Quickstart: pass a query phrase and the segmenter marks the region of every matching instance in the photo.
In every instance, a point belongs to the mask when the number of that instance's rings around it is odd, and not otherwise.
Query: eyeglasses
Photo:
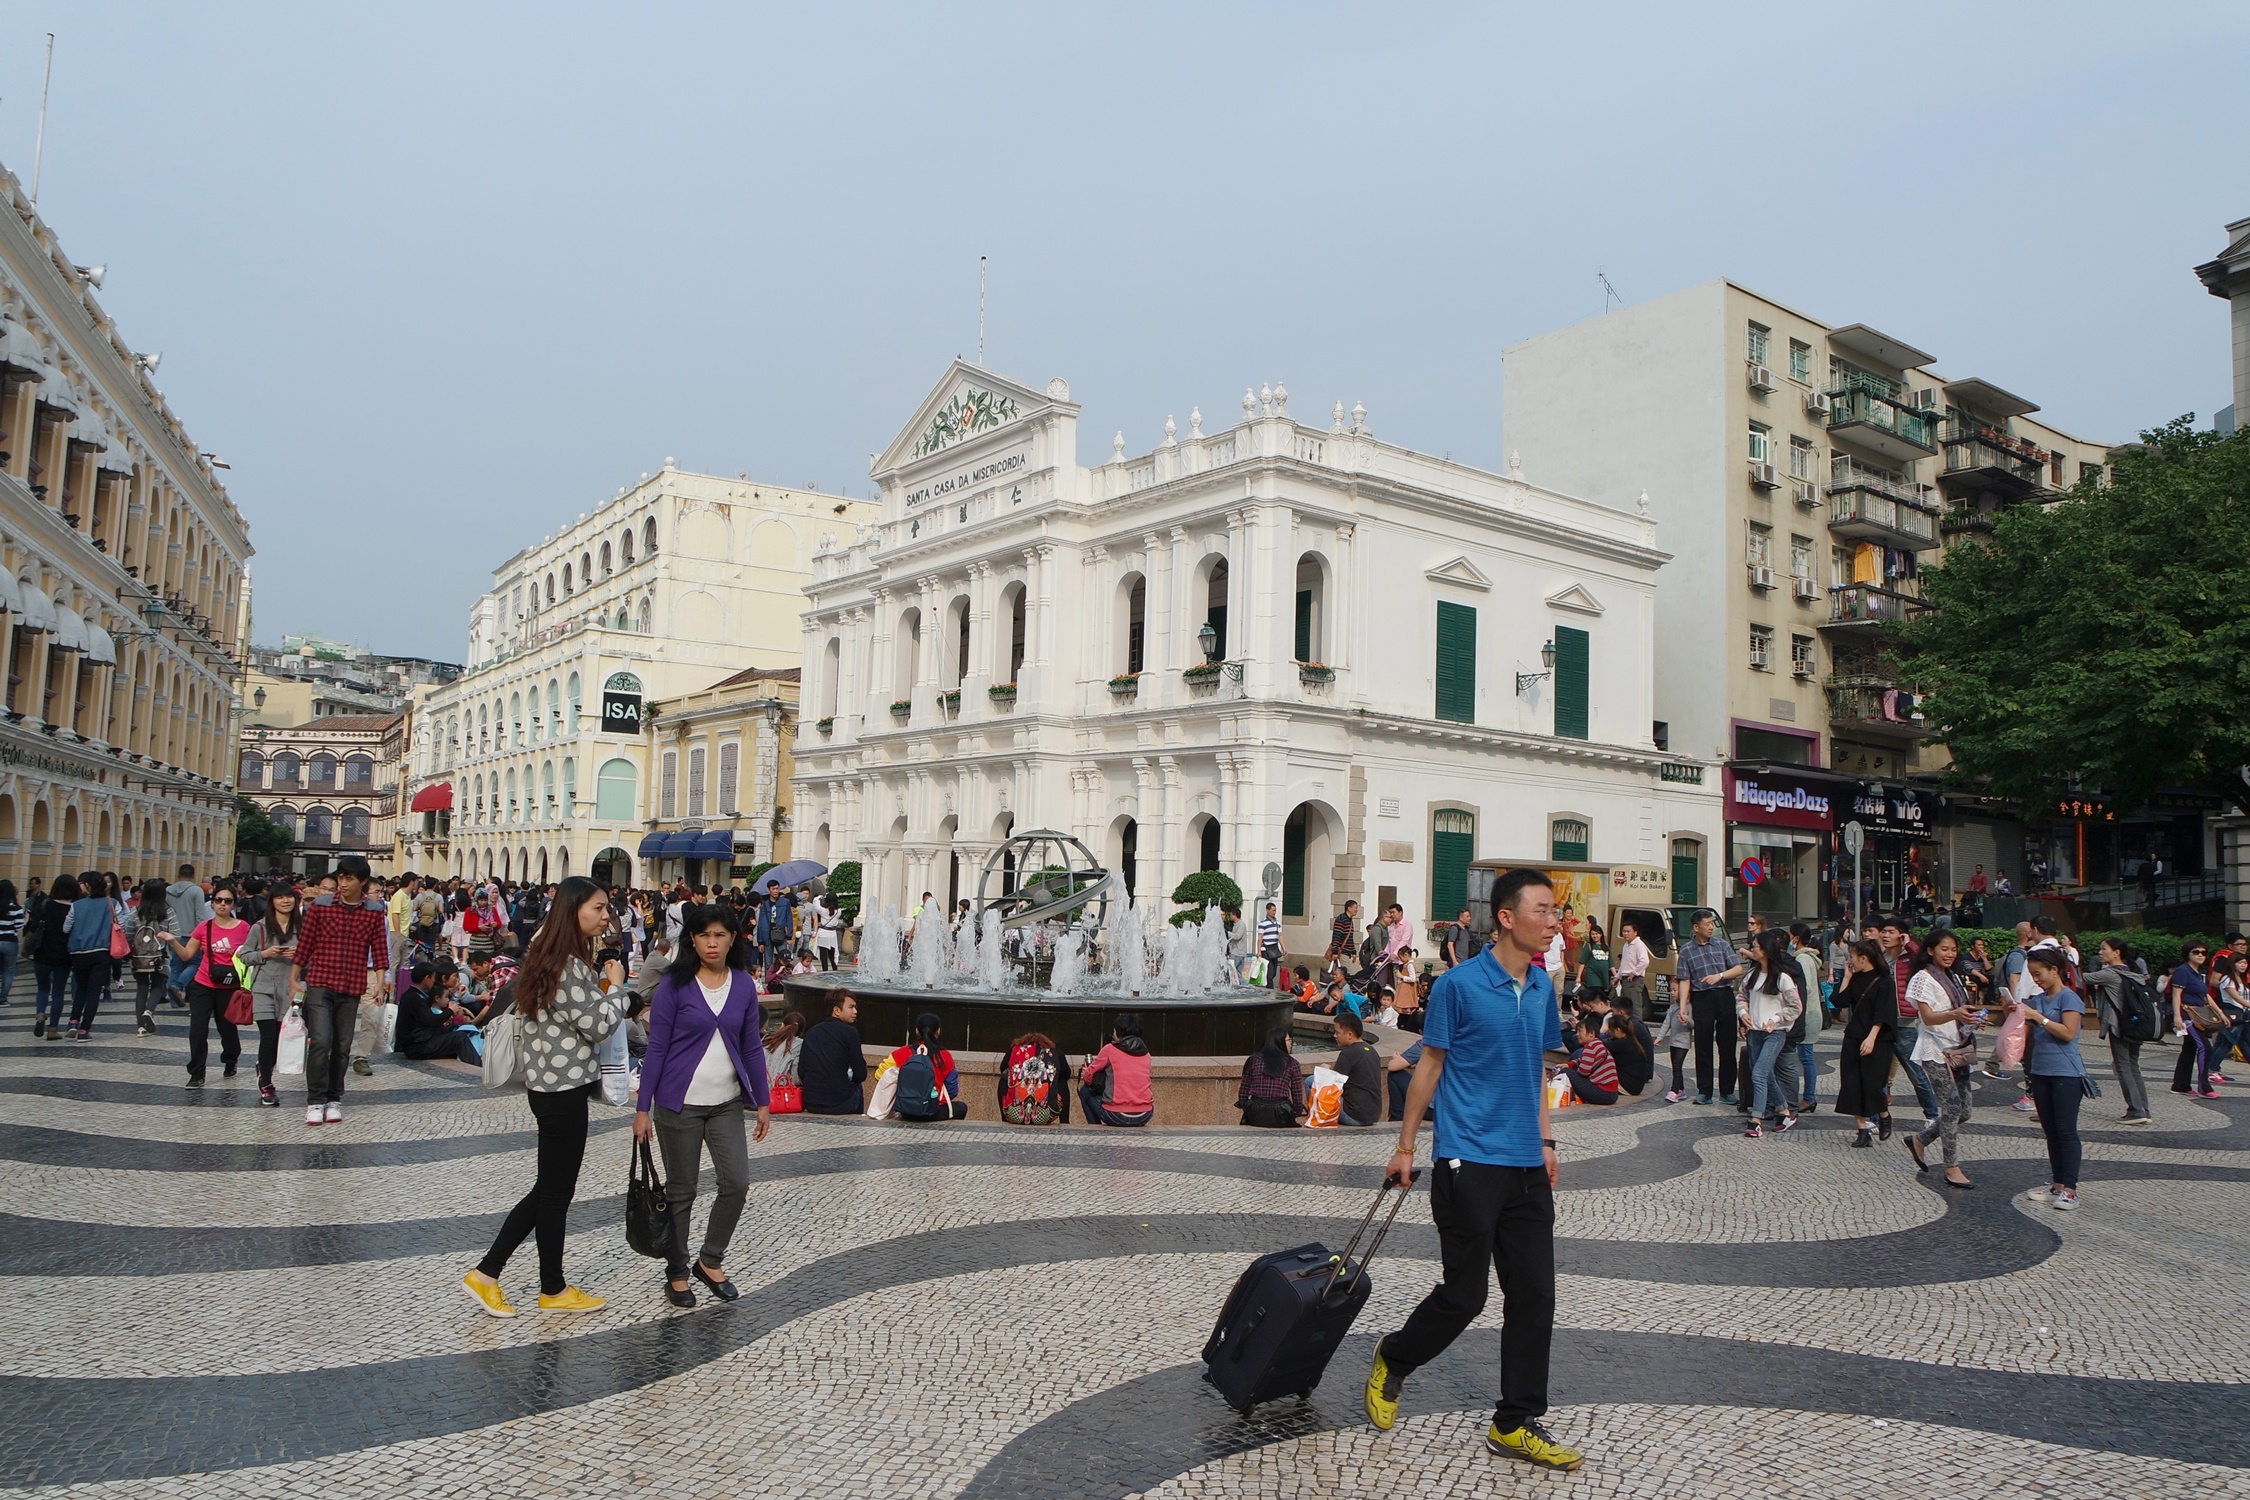
[[[230,897],[212,897],[212,904],[217,905],[234,905],[234,900]]]

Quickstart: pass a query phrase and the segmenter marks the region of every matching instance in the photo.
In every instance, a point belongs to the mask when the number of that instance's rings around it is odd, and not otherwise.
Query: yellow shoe
[[[537,1301],[541,1310],[580,1313],[590,1313],[606,1306],[606,1299],[592,1295],[574,1286],[569,1286],[561,1293],[553,1296],[541,1295]]]
[[[473,1270],[462,1277],[462,1285],[489,1315],[499,1318],[515,1318],[518,1310],[508,1302],[498,1283]]]
[[[1495,1425],[1488,1431],[1487,1446],[1494,1453],[1518,1458],[1544,1468],[1566,1471],[1576,1470],[1583,1462],[1583,1455],[1554,1441],[1550,1434],[1537,1422],[1527,1421],[1513,1431],[1503,1434]]]
[[[1395,1423],[1404,1377],[1391,1371],[1378,1343],[1364,1393],[1365,1408],[1373,1425],[1380,1430],[1389,1430]]]

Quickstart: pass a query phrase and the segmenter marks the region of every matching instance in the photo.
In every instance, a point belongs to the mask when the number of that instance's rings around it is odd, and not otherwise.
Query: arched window
[[[611,543],[606,540],[602,544],[600,550],[600,564],[601,576],[605,578],[611,576],[613,569],[613,557]]]
[[[562,571],[562,592],[566,598],[575,593],[573,568],[571,563],[565,561]]]
[[[1139,572],[1127,574],[1120,582],[1116,602],[1113,672],[1135,674],[1144,670],[1146,633],[1146,582]]]
[[[633,531],[629,528],[620,537],[621,565],[629,568],[635,563],[635,544]]]
[[[542,774],[542,815],[548,821],[553,821],[556,817],[556,769],[553,760],[543,763]]]
[[[269,818],[295,841],[298,835],[299,817],[297,810],[287,806],[277,806],[270,811]],[[148,843],[153,837],[148,830],[146,819],[143,823],[144,843]]]
[[[1585,862],[1590,856],[1590,825],[1587,820],[1573,815],[1556,816],[1550,820],[1550,858],[1557,861]]]
[[[582,552],[579,570],[579,577],[582,586],[590,586],[594,580],[592,556],[590,552]]]
[[[1293,649],[1295,660],[1305,663],[1324,663],[1326,659],[1326,567],[1320,554],[1307,552],[1300,557],[1296,568]]]
[[[614,758],[603,763],[598,770],[596,800],[596,818],[604,822],[621,823],[634,821],[637,790],[637,769],[631,761],[621,758]]]
[[[264,773],[264,757],[257,752],[245,750],[242,754],[238,774],[238,785],[244,788],[256,788],[262,785]]]
[[[347,756],[343,764],[343,786],[348,790],[364,794],[372,790],[374,782],[374,762],[372,758],[364,755]]]
[[[506,797],[506,821],[512,823],[518,821],[519,813],[519,805],[517,781],[517,771],[511,767],[505,775]]]
[[[562,786],[561,817],[568,823],[576,814],[576,789],[575,758],[566,756],[562,761]]]
[[[510,694],[509,705],[509,717],[511,744],[521,747],[525,740],[521,693]]]
[[[821,715],[832,718],[838,713],[840,700],[841,646],[839,637],[830,636],[824,646],[821,682]]]
[[[1012,686],[1019,681],[1021,668],[1026,652],[1026,587],[1021,583],[1012,583],[1003,592],[1003,610],[1008,622],[1008,665],[1005,681]]]
[[[642,536],[642,554],[647,557],[654,557],[658,550],[656,517],[650,516],[645,523]]]
[[[911,700],[917,675],[921,638],[921,614],[919,608],[909,608],[900,615],[894,643],[894,670],[892,680],[892,702]]]
[[[1439,809],[1432,815],[1430,921],[1452,922],[1467,905],[1467,873],[1475,854],[1476,814],[1462,809]]]
[[[546,690],[546,702],[550,737],[560,737],[563,732],[563,709],[559,682],[551,677]]]
[[[644,634],[652,633],[652,601],[645,597],[640,601],[638,620],[638,630]],[[650,525],[652,536],[654,523],[652,520]]]
[[[555,575],[550,572],[545,578],[545,602],[550,605],[556,602],[557,595]]]
[[[573,672],[568,679],[568,731],[574,735],[579,732],[582,707],[582,690],[580,674]]]
[[[304,816],[302,843],[309,847],[324,847],[332,844],[333,813],[328,809],[316,807],[307,811]]]
[[[277,789],[294,788],[300,785],[300,760],[293,752],[281,751],[272,758],[272,786]]]
[[[542,710],[541,690],[535,682],[529,690],[528,703],[528,720],[530,741],[536,743],[541,739],[544,726],[544,716]]]
[[[479,773],[472,779],[472,796],[470,821],[474,824],[482,824],[485,819],[485,786],[483,774]]]
[[[339,819],[339,840],[345,848],[364,848],[368,843],[371,830],[371,815],[364,809],[351,808],[342,812]]]
[[[489,753],[490,745],[488,717],[486,707],[479,705],[476,718],[476,752],[480,755]]]
[[[305,765],[305,777],[308,785],[317,788],[332,788],[336,783],[337,762],[335,756],[323,751],[312,755]]]
[[[1216,661],[1228,658],[1229,568],[1225,558],[1216,558],[1210,563],[1206,577],[1205,620],[1214,633],[1215,640],[1210,649],[1210,659]],[[1197,635],[1200,642],[1201,625]]]

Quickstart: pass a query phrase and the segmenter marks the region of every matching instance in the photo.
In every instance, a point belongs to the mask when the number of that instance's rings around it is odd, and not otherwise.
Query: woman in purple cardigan
[[[667,1263],[667,1299],[674,1307],[694,1307],[690,1273],[723,1302],[740,1295],[721,1265],[748,1193],[749,1167],[744,1117],[745,1097],[756,1109],[756,1123],[748,1138],[763,1142],[770,1124],[769,1097],[757,986],[749,973],[727,967],[738,928],[725,908],[711,904],[691,909],[683,925],[684,940],[651,998],[646,1051],[633,1130],[636,1142],[654,1139],[662,1152],[674,1228],[672,1253]],[[686,1254],[701,1154],[708,1145],[718,1188],[701,1251],[691,1265]]]

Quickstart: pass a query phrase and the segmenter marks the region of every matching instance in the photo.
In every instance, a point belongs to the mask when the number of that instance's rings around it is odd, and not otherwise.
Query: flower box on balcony
[[[910,700],[899,700],[890,704],[889,712],[895,717],[903,719],[910,715],[912,706]]]
[[[816,720],[813,727],[820,734],[827,735],[832,732],[835,721],[833,715]]]
[[[957,714],[960,706],[961,696],[959,690],[953,690],[941,695],[941,703],[945,711],[949,714]]]
[[[1137,695],[1141,673],[1129,673],[1111,678],[1108,685],[1111,692],[1120,697]]]
[[[988,688],[988,697],[996,703],[1013,703],[1019,694],[1016,683],[994,684]]]
[[[1332,667],[1318,662],[1298,662],[1301,682],[1309,684],[1332,682],[1336,672]]]
[[[1222,675],[1223,667],[1218,663],[1207,663],[1184,669],[1182,675],[1184,680],[1192,684],[1216,681]]]

